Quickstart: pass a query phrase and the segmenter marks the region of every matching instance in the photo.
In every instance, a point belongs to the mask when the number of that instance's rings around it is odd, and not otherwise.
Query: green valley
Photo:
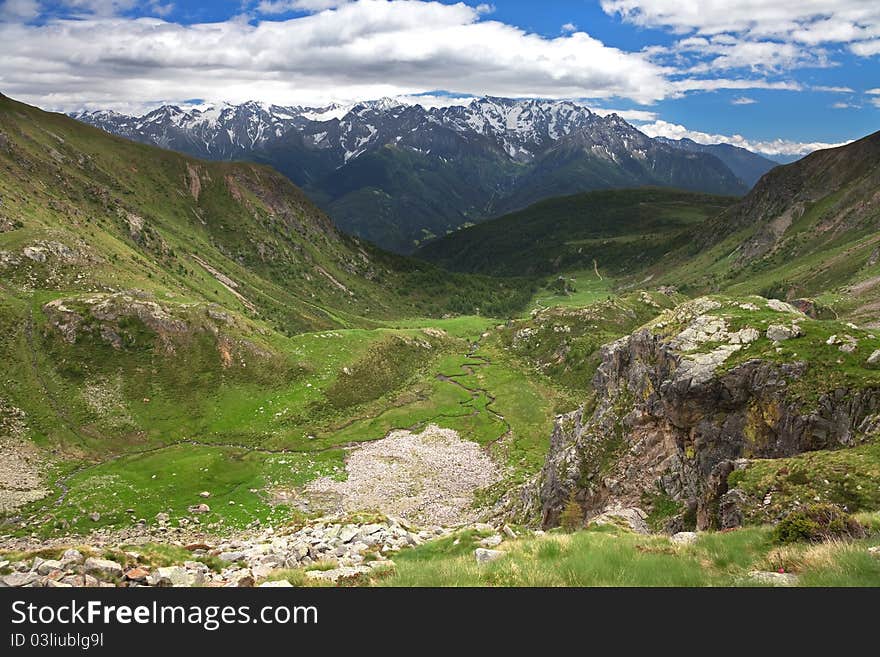
[[[0,581],[9,586],[97,586],[101,581],[130,586],[328,585],[413,586],[635,586],[875,585],[878,581],[880,389],[877,230],[878,135],[771,170],[744,199],[653,187],[597,191],[556,197],[428,242],[410,259],[341,232],[289,179],[260,164],[204,161],[115,137],[70,119],[0,97],[0,551]],[[377,152],[357,163],[400,198],[414,192],[443,206],[449,163],[413,182],[400,158]],[[438,231],[454,227],[436,213]],[[398,234],[390,221],[385,243]]]

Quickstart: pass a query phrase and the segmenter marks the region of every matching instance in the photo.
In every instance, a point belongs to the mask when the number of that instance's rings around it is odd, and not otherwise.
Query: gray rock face
[[[740,492],[728,496],[727,478],[739,459],[788,457],[807,451],[853,445],[868,418],[880,413],[880,390],[868,388],[835,390],[821,395],[816,403],[805,406],[785,394],[789,383],[803,376],[810,364],[803,362],[781,363],[753,358],[733,367],[718,367],[730,350],[749,347],[723,344],[704,354],[695,351],[731,337],[722,323],[702,319],[671,338],[659,323],[603,347],[600,353],[601,363],[592,381],[596,392],[596,404],[558,417],[552,433],[549,453],[540,475],[522,490],[513,512],[526,517],[540,516],[545,527],[555,526],[571,492],[590,518],[609,509],[641,506],[645,495],[664,495],[680,504],[682,514],[670,520],[670,531],[689,529],[681,519],[695,516],[697,529],[737,526],[741,522],[743,505],[749,503]],[[709,300],[695,300],[696,312],[707,312],[698,303]],[[776,304],[787,313],[787,304]]]

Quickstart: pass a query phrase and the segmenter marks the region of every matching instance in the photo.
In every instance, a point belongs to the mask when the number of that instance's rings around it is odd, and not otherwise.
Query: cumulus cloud
[[[733,99],[731,103],[735,105],[748,105],[755,104],[759,101],[749,97],[741,96]]]
[[[681,34],[694,32],[705,35],[714,35],[726,33],[738,34],[751,39],[771,38],[813,45],[824,43],[852,43],[880,37],[880,3],[869,0],[775,0],[702,0],[698,2],[684,2],[680,0],[601,0],[601,6],[606,13],[619,15],[625,20],[644,26],[669,28]]]
[[[263,0],[256,6],[256,12],[264,14],[278,14],[293,11],[306,11],[313,12],[336,8],[347,3],[351,0]]]
[[[0,3],[0,19],[7,20],[30,20],[37,17],[40,13],[40,8],[39,3],[35,0],[6,0]]]
[[[835,57],[844,47],[862,58],[880,54],[880,2],[874,0],[701,0],[697,3],[678,0],[599,0],[604,11],[636,25],[670,30],[682,37],[670,47],[650,48],[651,54],[657,61],[673,63],[694,73],[716,70],[741,69],[771,74],[804,67],[826,67],[836,65]]]
[[[814,85],[810,87],[811,90],[820,92],[837,93],[853,93],[854,91],[851,87],[843,86]]]
[[[118,101],[143,102],[160,98],[225,97],[233,101],[257,98],[279,103],[316,102],[418,93],[430,89],[453,89],[461,93],[545,97],[625,98],[646,104],[673,94],[665,69],[644,56],[610,47],[583,32],[550,39],[498,21],[483,19],[476,8],[461,3],[450,5],[433,2],[363,0],[297,18],[252,23],[240,19],[208,24],[183,25],[152,18],[85,17],[78,20],[54,19],[39,25],[12,23],[0,25],[0,42],[11,45],[0,52],[0,84],[8,94],[61,109]]]
[[[770,156],[780,155],[791,156],[805,155],[816,150],[831,148],[844,145],[851,142],[834,143],[816,142],[800,142],[778,139],[768,141],[752,140],[737,134],[732,135],[714,134],[691,130],[682,125],[671,123],[661,120],[638,126],[639,130],[652,137],[666,137],[672,139],[688,138],[698,143],[709,144],[726,143]]]
[[[620,109],[610,109],[593,107],[589,107],[589,109],[600,116],[608,116],[612,114],[616,114],[627,121],[634,122],[648,122],[658,120],[658,113],[646,110]]]

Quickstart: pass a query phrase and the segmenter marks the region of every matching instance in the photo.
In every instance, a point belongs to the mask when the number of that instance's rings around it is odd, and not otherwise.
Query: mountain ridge
[[[398,252],[409,253],[421,244],[463,226],[522,208],[542,198],[597,189],[660,185],[701,192],[741,195],[749,189],[714,153],[677,148],[647,136],[615,114],[601,115],[572,101],[522,100],[487,97],[472,100],[469,104],[428,108],[387,99],[320,108],[282,107],[253,102],[185,111],[175,106],[163,106],[139,118],[104,112],[78,113],[75,118],[119,135],[210,159],[249,159],[269,164],[300,185],[346,231]],[[423,193],[409,193],[419,187]]]

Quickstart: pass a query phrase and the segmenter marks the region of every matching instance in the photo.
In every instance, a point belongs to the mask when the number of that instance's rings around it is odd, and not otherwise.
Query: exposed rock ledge
[[[609,508],[640,507],[659,497],[673,500],[681,510],[665,527],[674,532],[694,523],[698,529],[733,526],[741,522],[736,490],[728,493],[728,476],[743,459],[789,457],[806,451],[854,445],[874,425],[880,406],[880,390],[871,387],[830,390],[808,404],[786,394],[788,386],[802,378],[812,365],[806,361],[782,362],[765,358],[743,359],[733,367],[724,363],[760,336],[756,328],[729,331],[720,301],[706,298],[689,302],[637,332],[602,348],[601,363],[594,380],[596,404],[558,417],[551,438],[550,452],[539,476],[522,490],[514,512],[529,517],[540,517],[544,526],[555,525],[571,494],[580,505],[588,519]],[[753,298],[753,302],[731,304],[736,313],[762,311],[765,325],[768,311],[779,313],[761,333],[765,350],[776,350],[778,341],[801,336],[800,323],[806,319],[797,309],[778,301]]]

